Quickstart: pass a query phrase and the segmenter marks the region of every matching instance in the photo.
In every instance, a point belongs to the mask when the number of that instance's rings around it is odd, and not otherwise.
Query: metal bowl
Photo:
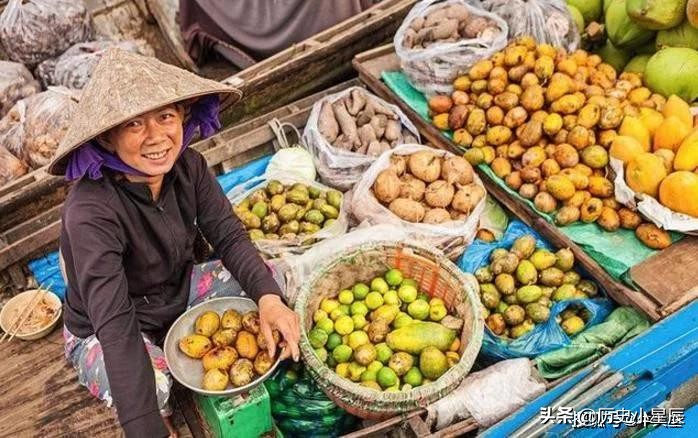
[[[200,394],[208,396],[233,396],[249,392],[269,377],[276,369],[280,361],[278,353],[275,362],[267,372],[246,385],[220,391],[211,391],[201,388],[204,372],[200,359],[191,358],[183,353],[179,348],[178,344],[180,339],[193,333],[196,318],[206,311],[214,311],[221,315],[228,309],[233,309],[241,313],[259,310],[255,302],[247,298],[235,297],[221,297],[208,300],[187,310],[174,322],[169,330],[164,343],[164,351],[168,366],[174,378],[184,386]]]

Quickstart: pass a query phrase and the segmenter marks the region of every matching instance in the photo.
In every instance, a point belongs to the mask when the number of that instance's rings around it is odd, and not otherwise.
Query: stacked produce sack
[[[588,27],[586,37],[589,48],[600,45],[597,50],[604,60],[618,69],[644,74],[645,84],[654,92],[667,96],[675,94],[691,103],[698,98],[698,84],[695,79],[698,63],[698,0],[566,0],[573,15],[578,16],[585,25],[602,22],[605,32],[600,32],[601,27],[594,25]]]
[[[473,164],[487,163],[495,177],[502,179],[506,186],[561,227],[576,222],[595,223],[607,231],[614,231],[621,227],[635,230],[640,241],[653,248],[669,246],[671,240],[667,232],[650,223],[640,227],[642,219],[636,212],[624,207],[615,199],[614,186],[609,175],[609,151],[624,147],[625,137],[632,137],[649,150],[651,133],[657,130],[656,120],[665,109],[666,99],[642,86],[642,81],[637,74],[625,72],[620,75],[597,55],[578,50],[570,54],[546,44],[537,45],[532,38],[522,37],[512,42],[505,50],[475,64],[466,75],[455,78],[453,94],[435,96],[428,100],[433,124],[440,129],[453,132],[453,142],[467,150],[464,156]],[[671,112],[672,103],[666,111]]]
[[[457,257],[474,238],[481,214],[484,209],[486,192],[482,183],[467,160],[444,151],[420,145],[403,145],[385,153],[368,169],[354,189],[352,200],[352,214],[361,222],[365,221],[370,224],[393,224],[404,228],[415,238],[423,240],[440,249],[451,258]]]
[[[362,174],[380,154],[400,144],[419,142],[419,135],[416,128],[398,108],[359,87],[353,87],[339,93],[325,97],[314,104],[303,134],[304,143],[313,156],[317,170],[323,183],[340,190],[348,190],[360,179]]]
[[[508,34],[507,24],[502,18],[483,9],[473,2],[462,0],[449,0],[442,2],[435,0],[423,0],[415,5],[409,13],[396,33],[394,39],[394,46],[402,68],[413,86],[427,95],[452,91],[452,80],[467,70],[476,61],[491,54],[505,46]]]

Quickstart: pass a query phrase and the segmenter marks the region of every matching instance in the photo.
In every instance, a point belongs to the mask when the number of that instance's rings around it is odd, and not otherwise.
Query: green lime
[[[377,381],[382,388],[386,389],[394,386],[398,384],[399,380],[397,374],[391,369],[387,367],[382,367],[377,373]]]
[[[327,333],[328,335],[334,331],[334,325],[333,321],[329,318],[328,319],[327,317],[317,322],[315,328],[317,328]]]
[[[363,315],[365,316],[369,311],[368,307],[366,306],[365,302],[361,301],[356,301],[351,304],[350,309],[351,315]]]
[[[384,302],[385,304],[394,305],[401,305],[401,302],[398,296],[398,293],[394,290],[388,290],[383,296]]]
[[[408,305],[408,313],[412,318],[420,320],[425,320],[429,315],[430,308],[429,303],[421,299],[417,299]]]
[[[372,371],[367,369],[367,370],[362,373],[360,378],[361,382],[373,381],[375,382],[377,377],[377,373],[376,371]]]
[[[346,315],[342,315],[336,319],[335,324],[335,330],[338,334],[343,335],[347,335],[354,331],[354,325],[353,321],[351,317]]]
[[[349,371],[349,379],[355,382],[359,382],[362,374],[366,371],[366,367],[355,362],[351,362],[348,369]]]
[[[417,290],[419,286],[417,282],[413,279],[409,278],[405,278],[400,284],[400,286],[409,285],[415,287]]]
[[[338,308],[342,313],[344,315],[350,315],[350,306],[347,304],[340,304],[340,306],[338,306]]]
[[[331,351],[338,346],[342,344],[342,338],[339,334],[333,332],[333,333],[329,334],[328,339],[325,345],[326,348]]]
[[[358,330],[353,332],[349,336],[348,345],[355,350],[360,346],[369,343],[369,338],[367,333],[363,331]]]
[[[325,362],[328,367],[332,369],[333,369],[337,366],[337,362],[336,361],[332,356],[333,355],[329,354],[328,355],[326,362]]]
[[[429,319],[433,321],[438,322],[442,320],[447,314],[448,313],[446,307],[443,305],[433,305],[430,307],[429,314]]]
[[[318,348],[314,349],[316,355],[320,360],[322,363],[326,362],[328,358],[328,354],[326,349],[324,348]]]
[[[427,294],[423,292],[420,292],[417,297],[417,299],[419,299],[423,300],[427,302],[430,300],[430,296]]]
[[[383,364],[387,364],[394,353],[386,343],[380,343],[376,345],[376,351],[377,353],[376,360]]]
[[[408,314],[404,313],[400,313],[395,319],[393,322],[393,328],[398,329],[407,325],[408,325],[413,322],[413,319]]]
[[[403,274],[397,269],[390,269],[385,275],[385,279],[389,286],[396,286],[400,285],[403,280]]]
[[[330,319],[334,321],[336,321],[339,317],[344,315],[342,311],[339,307],[337,307],[330,312]]]
[[[445,302],[440,298],[436,297],[432,298],[429,301],[430,306],[441,305],[441,306],[445,306]]]
[[[328,339],[328,334],[324,331],[317,328],[313,328],[308,334],[308,338],[310,343],[313,348],[319,348],[324,347]]]
[[[398,290],[398,296],[402,301],[406,303],[410,303],[416,300],[418,293],[417,288],[411,285],[406,285],[402,284]]]
[[[372,371],[377,373],[383,366],[383,364],[377,360],[376,359],[367,366],[367,370]]]
[[[362,283],[358,283],[353,286],[352,291],[354,295],[354,298],[358,300],[364,299],[369,292],[370,292],[370,288],[366,284]]]
[[[338,295],[338,299],[341,304],[351,304],[354,300],[354,296],[352,291],[350,290],[341,290]]]
[[[315,311],[313,315],[313,321],[316,322],[317,322],[322,319],[327,318],[329,317],[328,313],[323,310],[319,309]]]
[[[417,387],[421,385],[423,380],[422,374],[418,367],[414,366],[409,369],[407,373],[403,377],[403,382],[410,385],[413,387]]]
[[[338,363],[335,369],[335,371],[340,377],[347,378],[349,374],[349,373],[348,369],[349,365],[348,363]]]
[[[337,308],[340,304],[337,300],[332,299],[328,298],[324,298],[326,299],[323,299],[320,306],[321,310],[322,310],[328,314],[332,314],[330,313]]]
[[[354,328],[357,329],[363,329],[368,323],[364,315],[359,314],[351,316],[354,323]]]
[[[361,383],[361,386],[363,386],[370,389],[378,391],[381,391],[382,389],[378,383],[374,381],[366,381]]]
[[[388,291],[389,287],[388,283],[382,278],[378,277],[372,280],[370,286],[370,290],[379,292],[382,294]]]
[[[345,363],[350,361],[353,351],[348,345],[340,345],[334,348],[332,352],[332,356],[337,363],[340,364]]]
[[[366,297],[365,302],[368,309],[373,310],[379,307],[384,304],[383,296],[380,292],[372,291]]]

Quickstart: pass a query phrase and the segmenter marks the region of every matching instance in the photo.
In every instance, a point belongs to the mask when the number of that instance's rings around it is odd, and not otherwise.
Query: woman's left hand
[[[300,321],[298,315],[283,303],[278,295],[272,294],[267,294],[262,296],[259,301],[260,329],[267,343],[269,356],[273,358],[276,353],[276,345],[273,339],[272,332],[273,329],[278,330],[286,343],[286,347],[282,352],[281,358],[282,360],[292,356],[294,361],[298,361],[300,357],[299,347],[300,333]]]

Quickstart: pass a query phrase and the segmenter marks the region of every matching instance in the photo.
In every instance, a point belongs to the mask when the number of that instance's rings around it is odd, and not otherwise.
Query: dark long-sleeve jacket
[[[158,411],[153,370],[140,331],[160,337],[174,320],[186,309],[194,260],[193,249],[198,227],[220,256],[224,265],[239,282],[248,295],[256,300],[266,293],[282,294],[249,238],[241,223],[232,213],[230,204],[199,152],[188,149],[179,158],[171,171],[165,176],[159,199],[155,202],[147,185],[129,182],[122,177],[108,173],[100,180],[81,179],[73,188],[64,206],[60,247],[65,261],[68,284],[64,320],[69,331],[82,339],[95,333],[102,347],[107,374],[120,421],[128,437],[155,437],[168,435]]]

